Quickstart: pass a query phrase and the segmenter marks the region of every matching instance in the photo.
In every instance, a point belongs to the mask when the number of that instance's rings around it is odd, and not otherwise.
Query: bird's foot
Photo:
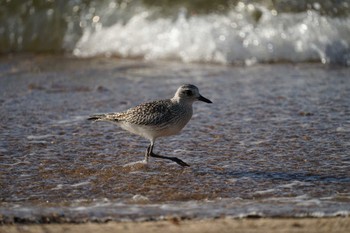
[[[188,167],[191,165],[189,165],[180,159],[179,159],[175,157],[174,156],[171,160],[184,167]]]
[[[152,151],[150,155],[152,157],[164,159],[167,159],[177,163],[178,164],[184,167],[188,167],[191,165],[189,165],[180,159],[179,159],[175,157],[171,157],[163,156],[155,154]]]

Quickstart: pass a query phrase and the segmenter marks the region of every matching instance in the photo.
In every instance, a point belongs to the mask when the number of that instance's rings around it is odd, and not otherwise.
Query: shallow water
[[[350,209],[350,69],[309,64],[292,65],[288,64],[262,65],[249,67],[194,64],[183,64],[172,62],[149,62],[101,58],[83,59],[55,56],[9,56],[0,58],[0,169],[1,178],[0,201],[0,222],[76,222],[89,221],[161,219],[176,216],[183,218],[202,218],[226,216],[242,217],[247,216],[348,216]],[[190,164],[190,168],[183,168],[174,163],[157,159],[151,159],[149,166],[127,167],[122,166],[142,159],[149,141],[127,133],[113,124],[88,122],[86,118],[93,113],[121,111],[145,101],[171,97],[182,83],[192,83],[198,86],[202,95],[212,100],[214,104],[194,103],[194,116],[180,135],[157,140],[154,151],[160,154],[178,157]]]

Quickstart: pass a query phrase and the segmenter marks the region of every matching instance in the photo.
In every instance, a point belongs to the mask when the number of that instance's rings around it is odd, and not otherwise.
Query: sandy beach
[[[99,233],[108,233],[112,232],[129,233],[164,233],[162,232],[173,233],[177,232],[184,233],[188,232],[195,233],[202,233],[217,232],[224,233],[229,232],[252,233],[250,232],[263,233],[269,232],[272,233],[294,233],[298,232],[317,233],[348,233],[350,229],[350,218],[285,218],[262,218],[260,219],[227,219],[205,220],[190,220],[180,221],[176,219],[168,221],[144,222],[111,222],[103,224],[92,223],[78,224],[36,224],[24,225],[20,224],[0,226],[0,233],[20,233],[24,232],[29,233],[52,233],[56,232],[75,233],[86,233],[90,232]]]

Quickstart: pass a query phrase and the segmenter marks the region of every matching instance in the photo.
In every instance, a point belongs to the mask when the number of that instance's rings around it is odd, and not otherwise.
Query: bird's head
[[[178,89],[175,94],[174,99],[176,99],[179,101],[186,101],[190,103],[192,103],[195,101],[202,101],[208,103],[213,103],[210,100],[202,96],[199,92],[198,88],[195,86],[191,84],[187,84],[178,88]]]

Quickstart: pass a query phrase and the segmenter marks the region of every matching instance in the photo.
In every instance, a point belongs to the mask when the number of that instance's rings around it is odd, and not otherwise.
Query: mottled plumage
[[[212,102],[200,95],[197,87],[191,84],[187,84],[180,87],[177,91],[172,99],[160,100],[141,104],[124,112],[115,113],[99,114],[91,116],[88,120],[103,121],[107,121],[115,123],[119,125],[124,129],[130,132],[149,139],[151,143],[146,151],[145,162],[148,162],[148,156],[169,159],[183,166],[188,166],[186,163],[179,159],[174,157],[169,157],[157,155],[152,152],[155,139],[159,137],[173,135],[179,133],[192,117],[192,105],[194,101],[199,100],[209,103]]]

